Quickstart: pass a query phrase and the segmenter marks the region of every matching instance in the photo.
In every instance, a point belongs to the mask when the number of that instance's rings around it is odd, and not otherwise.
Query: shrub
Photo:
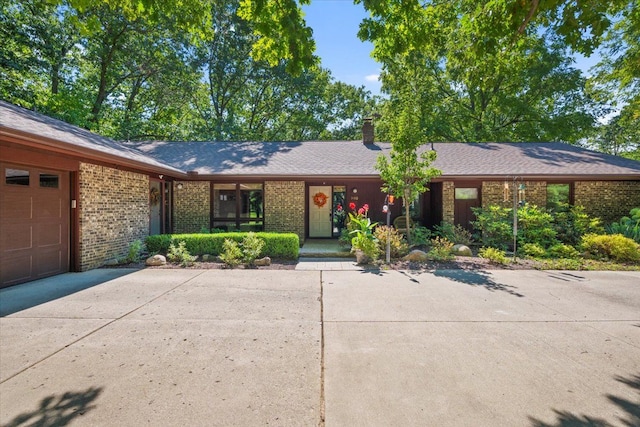
[[[183,241],[181,241],[176,245],[173,243],[170,244],[167,254],[167,259],[171,262],[180,263],[184,267],[191,265],[195,261],[197,257],[196,256],[192,256],[186,247],[186,243]]]
[[[432,237],[432,232],[427,228],[423,226],[415,226],[410,230],[411,234],[411,241],[413,246],[426,246],[429,244]]]
[[[177,244],[180,241],[184,241],[188,250],[191,254],[200,255],[206,254],[217,255],[223,253],[223,244],[225,239],[230,239],[240,243],[248,233],[240,232],[226,232],[224,233],[202,234],[185,234],[161,235],[147,236],[146,241],[147,247],[152,253],[167,252],[171,243]],[[280,233],[258,232],[255,235],[266,242],[265,243],[260,256],[269,256],[273,258],[290,259],[297,259],[299,251],[299,237],[293,233]]]
[[[150,253],[155,254],[162,252],[165,253],[168,251],[169,247],[172,242],[172,235],[168,234],[163,234],[161,235],[155,235],[149,236],[145,238],[145,242],[147,249]]]
[[[587,234],[582,239],[581,247],[586,257],[602,260],[610,260],[618,262],[636,262],[640,260],[640,247],[635,241],[621,234],[605,235]]]
[[[454,244],[446,238],[438,237],[431,240],[432,247],[426,255],[431,259],[437,261],[446,261],[454,259],[455,257],[452,252]]]
[[[243,239],[241,244],[242,248],[243,261],[248,265],[252,266],[257,258],[259,257],[265,244],[264,240],[260,239],[255,232],[249,232]]]
[[[130,244],[128,250],[127,256],[120,260],[118,260],[122,263],[134,263],[140,261],[140,260],[144,246],[141,240],[136,240]]]
[[[218,257],[228,266],[233,267],[239,265],[241,261],[243,255],[239,245],[237,241],[230,239],[225,239],[223,243],[223,252]]]
[[[405,255],[408,251],[408,245],[403,239],[403,235],[397,231],[394,227],[378,226],[374,231],[374,235],[377,240],[379,251],[386,254],[387,238],[389,235],[390,249],[390,254],[391,258],[399,258]]]
[[[354,252],[357,250],[360,250],[374,262],[379,256],[380,252],[377,242],[373,239],[369,238],[364,234],[361,233],[352,238],[352,247],[351,251]]]
[[[600,219],[589,217],[584,211],[584,207],[579,205],[572,206],[565,203],[559,205],[556,211],[552,212],[553,218],[553,226],[556,232],[556,238],[561,242],[574,246],[578,246],[583,235],[591,233],[598,234],[603,234],[604,232]]]
[[[504,265],[509,263],[504,250],[499,249],[491,247],[484,247],[479,250],[478,254],[481,258],[488,259],[490,263],[499,264]]]
[[[435,227],[435,234],[439,236],[447,239],[455,244],[461,244],[469,246],[473,243],[472,233],[460,225],[459,224],[455,225],[451,223],[443,221],[441,224]]]
[[[525,256],[533,258],[541,258],[545,257],[546,253],[545,249],[537,243],[526,243],[519,248],[520,253],[521,253]]]
[[[542,209],[534,205],[526,204],[518,209],[518,242],[521,246],[527,243],[534,243],[546,248],[556,243],[556,232],[552,226],[553,216]]]
[[[512,216],[512,209],[500,207],[500,206],[493,205],[486,208],[471,208],[476,218],[472,223],[477,231],[478,230],[479,238],[484,246],[505,249],[513,241]]]
[[[567,244],[561,243],[557,243],[549,248],[547,251],[547,256],[554,258],[575,258],[579,256],[579,252],[572,246]]]
[[[632,239],[638,243],[640,243],[640,208],[635,208],[630,211],[629,216],[622,217],[619,222],[615,222],[607,227],[607,234],[619,234]]]

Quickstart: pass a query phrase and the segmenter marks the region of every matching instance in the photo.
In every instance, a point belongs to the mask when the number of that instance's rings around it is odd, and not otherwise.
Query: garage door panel
[[[61,220],[63,211],[62,205],[62,201],[59,194],[49,195],[48,194],[44,197],[38,197],[38,203],[34,207],[34,219],[41,221],[52,220],[50,219]]]
[[[33,259],[32,252],[28,251],[24,251],[15,253],[10,256],[6,253],[4,253],[0,261],[0,283],[3,287],[6,286],[27,281],[33,279]]]
[[[3,252],[12,252],[20,250],[28,250],[33,248],[33,236],[31,224],[3,224],[2,228],[1,247],[3,248]]]
[[[6,188],[2,188],[4,193],[0,199],[3,209],[2,219],[5,221],[12,222],[16,220],[22,221],[33,218],[32,205],[33,207],[33,198],[28,192],[28,188],[23,191],[15,191],[15,189],[10,189],[14,191],[7,191]]]
[[[42,277],[60,273],[66,271],[62,263],[62,254],[60,249],[53,248],[49,249],[42,249],[38,250],[36,258],[36,269],[38,277]]]
[[[36,227],[36,234],[38,237],[37,245],[39,249],[40,248],[55,245],[59,246],[59,245],[63,244],[63,239],[62,232],[63,228],[61,224],[57,223],[49,224],[45,224],[39,223]]]

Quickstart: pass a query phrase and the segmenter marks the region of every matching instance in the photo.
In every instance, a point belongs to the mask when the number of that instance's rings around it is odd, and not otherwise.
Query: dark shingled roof
[[[151,167],[160,168],[182,174],[182,171],[143,154],[132,147],[128,147],[120,143],[67,123],[0,100],[0,131],[10,130],[33,135],[42,138],[47,138],[52,144],[62,148],[68,148],[76,150],[83,150],[89,153],[93,151],[113,158],[115,160],[130,161]]]
[[[201,175],[286,176],[379,176],[374,167],[379,153],[389,154],[391,144],[385,143],[366,145],[359,141],[308,141],[304,142],[147,142],[131,144],[144,153],[183,170],[196,171]],[[535,176],[593,176],[593,178],[616,177],[640,178],[640,162],[601,153],[562,143],[434,143],[438,156],[434,166],[442,170],[445,177]],[[426,144],[423,149],[428,150],[432,145]]]
[[[153,170],[165,170],[180,176],[189,171],[196,171],[201,175],[219,176],[294,177],[379,177],[374,165],[379,154],[388,154],[391,146],[387,143],[364,144],[360,141],[255,142],[143,142],[133,143],[117,142],[64,122],[0,101],[0,132],[7,134],[15,133],[36,136],[43,144],[72,150],[84,156],[97,153],[126,164],[133,164]],[[640,179],[640,162],[595,152],[563,143],[434,143],[438,156],[434,166],[442,170],[444,177],[498,177],[511,176],[534,177],[571,177]],[[423,149],[428,150],[432,145],[426,144]]]

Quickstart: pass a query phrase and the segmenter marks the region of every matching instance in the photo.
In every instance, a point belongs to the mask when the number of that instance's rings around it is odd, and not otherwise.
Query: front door
[[[330,238],[332,235],[332,186],[309,186],[309,237],[324,238]]]
[[[163,208],[164,204],[162,186],[163,188],[161,181],[150,181],[150,193],[149,200],[150,208],[149,231],[149,235],[155,235],[163,233]]]

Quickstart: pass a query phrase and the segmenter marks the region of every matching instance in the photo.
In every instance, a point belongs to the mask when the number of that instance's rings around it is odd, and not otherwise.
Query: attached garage
[[[0,288],[69,271],[70,267],[70,176],[69,172],[38,168],[16,164],[0,163],[2,178],[0,185]]]
[[[170,229],[170,218],[171,192],[166,184],[176,178],[187,178],[187,173],[166,165],[111,140],[52,118],[0,101],[0,288],[66,272],[83,271],[98,267],[124,256],[132,242],[144,239],[150,232],[160,232]]]

